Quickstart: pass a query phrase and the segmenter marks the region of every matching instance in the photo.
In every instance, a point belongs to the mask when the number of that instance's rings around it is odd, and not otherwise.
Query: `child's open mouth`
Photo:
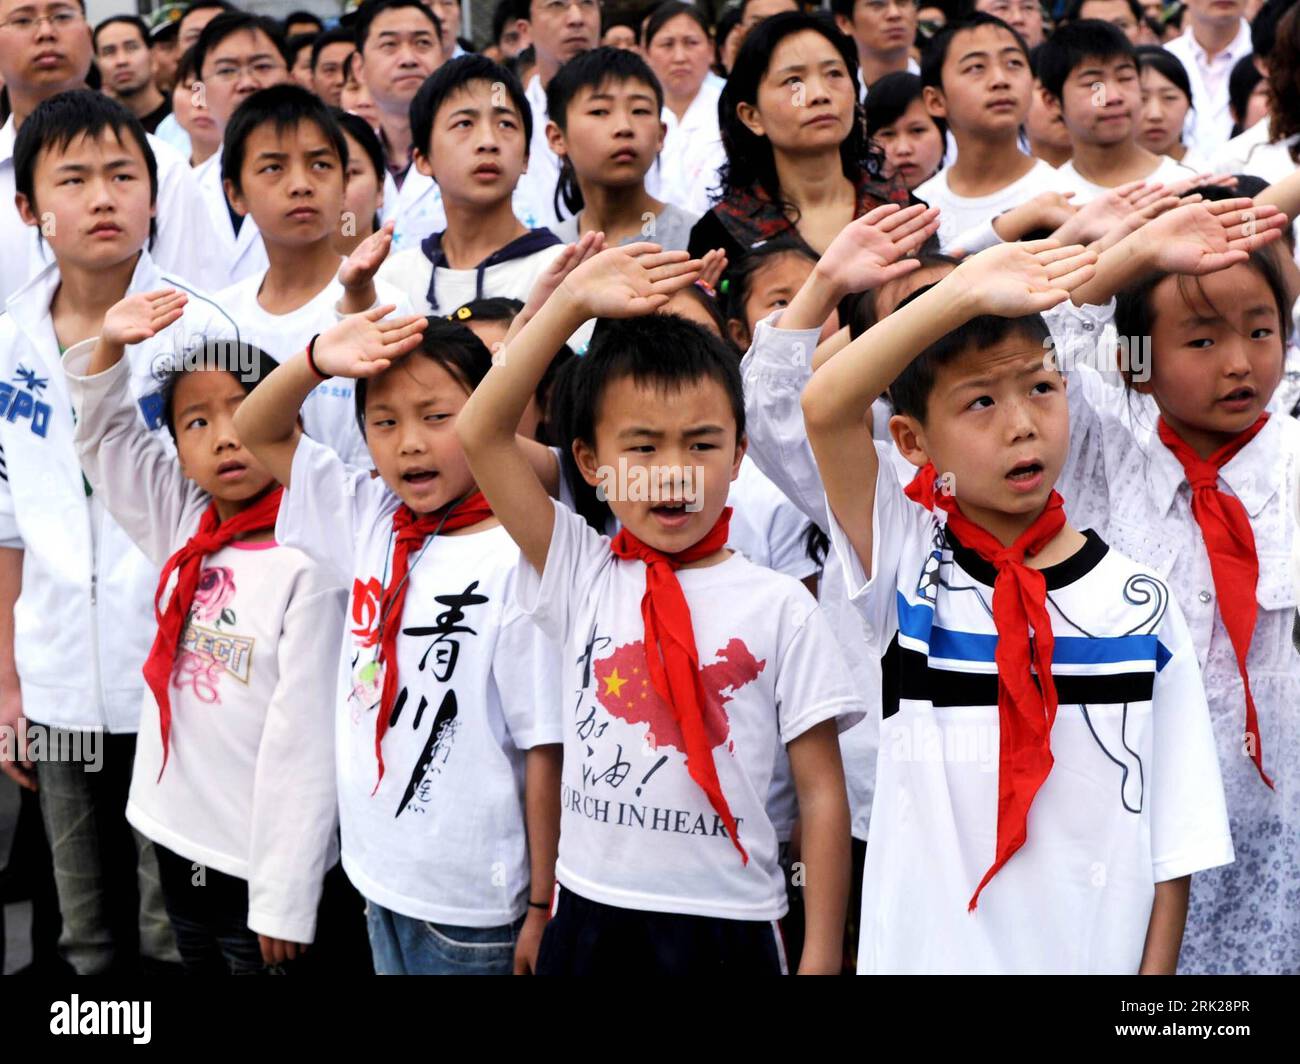
[[[1010,482],[1014,489],[1021,491],[1032,491],[1041,484],[1044,472],[1044,466],[1038,461],[1027,461],[1018,464],[1006,475],[1006,479]]]
[[[1253,388],[1243,386],[1230,392],[1219,400],[1220,403],[1234,410],[1244,409],[1252,403],[1256,394]]]
[[[239,479],[245,472],[247,467],[243,464],[235,461],[228,461],[223,463],[218,467],[217,472],[218,478],[224,481]]]
[[[402,480],[407,483],[418,486],[430,484],[437,475],[436,471],[422,470],[413,470],[402,473]]]
[[[670,529],[680,528],[686,524],[689,518],[686,501],[679,502],[665,502],[652,507],[650,511],[660,525]]]

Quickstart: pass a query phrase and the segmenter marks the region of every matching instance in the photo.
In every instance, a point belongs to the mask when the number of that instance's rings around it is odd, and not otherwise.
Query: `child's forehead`
[[[1162,279],[1152,291],[1151,308],[1154,319],[1164,318],[1174,322],[1190,316],[1200,319],[1228,318],[1254,309],[1261,304],[1275,307],[1274,293],[1263,275],[1249,263],[1238,263],[1226,269],[1202,276],[1169,275]]]
[[[936,368],[935,375],[936,384],[949,389],[958,388],[979,381],[994,381],[1025,376],[1055,368],[1051,349],[1027,334],[1017,331],[994,342],[977,347],[972,344],[961,350],[949,361]]]
[[[1000,55],[1004,53],[1013,51],[1023,56],[1024,54],[1010,28],[989,24],[981,25],[957,30],[950,40],[948,50],[944,60],[944,65],[958,63],[975,53]]]
[[[505,109],[519,116],[519,110],[512,96],[501,83],[479,78],[466,81],[450,90],[439,105],[436,117],[441,116],[450,111],[464,109]]]
[[[283,149],[296,148],[313,151],[323,147],[328,148],[332,153],[337,153],[334,140],[314,118],[305,117],[284,123],[268,117],[248,132],[248,141],[251,145],[256,140],[264,150],[274,145]]]
[[[628,373],[609,379],[601,390],[596,419],[597,427],[607,432],[617,433],[639,428],[662,430],[705,422],[734,428],[735,416],[731,401],[723,384],[712,376],[682,379],[672,378],[636,378]]]
[[[801,285],[813,271],[814,263],[801,253],[790,250],[775,253],[766,257],[755,267],[750,287],[752,294],[757,294],[759,290],[790,284]]]
[[[640,97],[655,98],[656,94],[653,86],[639,78],[633,77],[623,78],[610,74],[605,76],[597,83],[584,85],[575,90],[572,101],[575,105],[595,97],[613,97],[617,98]]]
[[[141,164],[145,162],[144,152],[133,136],[125,131],[107,126],[95,132],[85,131],[76,133],[66,140],[52,140],[42,147],[37,158],[37,166],[44,164],[50,166],[72,163],[81,163],[104,157],[118,158],[124,155]]]
[[[468,390],[443,364],[416,352],[402,359],[367,383],[366,405],[413,406],[450,397],[467,397]]]
[[[173,387],[173,408],[179,412],[192,405],[214,402],[223,402],[233,398],[242,399],[246,393],[239,380],[229,370],[213,368],[196,368],[178,374]]]

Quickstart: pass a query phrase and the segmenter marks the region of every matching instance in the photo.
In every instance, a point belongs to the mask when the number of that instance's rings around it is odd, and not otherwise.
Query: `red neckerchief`
[[[159,781],[168,761],[171,720],[169,686],[184,625],[189,615],[197,589],[204,558],[226,546],[242,534],[274,529],[284,488],[277,485],[253,504],[225,522],[221,521],[214,501],[209,503],[200,520],[198,528],[185,544],[168,559],[161,571],[155,595],[155,614],[158,627],[154,642],[142,670],[147,685],[155,697],[159,712],[163,757]],[[177,574],[176,586],[165,610],[159,607],[173,571]]]
[[[1043,511],[1009,548],[961,512],[953,495],[934,491],[938,472],[928,463],[905,489],[908,497],[932,511],[937,507],[947,513],[947,526],[959,542],[996,568],[992,607],[997,639],[995,654],[998,675],[999,753],[999,794],[995,859],[976,888],[967,908],[974,911],[981,891],[1026,840],[1028,811],[1054,763],[1049,741],[1057,710],[1057,694],[1051,670],[1054,646],[1052,623],[1046,608],[1046,583],[1042,572],[1025,566],[1025,556],[1037,554],[1065,525],[1062,497],[1053,490]]]
[[[428,536],[440,532],[449,532],[476,524],[492,516],[492,509],[480,491],[476,490],[464,498],[429,514],[418,516],[404,503],[393,513],[392,524],[395,540],[390,579],[381,596],[379,621],[380,637],[379,661],[383,667],[381,697],[375,732],[375,751],[378,764],[378,776],[375,786],[376,792],[384,774],[382,740],[388,728],[398,688],[397,638],[400,631],[407,589],[410,555],[420,549]]]
[[[704,722],[705,695],[700,676],[700,665],[690,610],[675,571],[685,564],[707,557],[726,546],[732,509],[727,507],[707,535],[688,549],[668,555],[646,545],[624,527],[610,544],[614,555],[625,560],[638,559],[646,564],[646,585],[641,605],[645,633],[644,640],[648,670],[655,691],[672,712],[680,728],[686,748],[686,765],[691,778],[704,790],[715,812],[721,819],[745,864],[749,858],[739,839],[736,821],[722,792]]]
[[[1256,710],[1250,686],[1247,659],[1258,611],[1256,592],[1260,568],[1250,518],[1239,498],[1217,489],[1219,471],[1265,427],[1269,414],[1263,413],[1255,423],[1204,460],[1161,418],[1158,424],[1158,437],[1180,463],[1192,489],[1191,508],[1207,548],[1219,611],[1233,647],[1244,688],[1246,708],[1246,736],[1251,755],[1261,779],[1272,789],[1273,783],[1263,769],[1261,741]]]

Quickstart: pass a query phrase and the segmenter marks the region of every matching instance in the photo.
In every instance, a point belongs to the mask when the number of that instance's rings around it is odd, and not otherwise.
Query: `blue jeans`
[[[485,928],[475,928],[431,923],[399,914],[368,900],[366,906],[369,935],[376,973],[383,975],[510,975],[513,969],[514,948],[524,917],[511,924]]]
[[[45,760],[37,761],[38,797],[50,847],[63,925],[59,945],[64,957],[80,975],[92,975],[132,971],[142,964],[174,964],[180,959],[164,906],[153,844],[129,826],[125,814],[135,751],[135,734],[105,734],[103,738],[103,761],[96,772],[74,761]],[[63,730],[51,728],[52,743]],[[57,741],[56,749],[75,748]]]

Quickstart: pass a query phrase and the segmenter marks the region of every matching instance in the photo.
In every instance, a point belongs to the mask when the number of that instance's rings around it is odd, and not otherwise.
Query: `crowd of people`
[[[35,970],[216,974],[1300,973],[1300,424],[1300,355],[1291,343],[1300,285],[1292,223],[1300,209],[1300,6],[1293,0],[829,0],[742,0],[729,6],[589,0],[500,0],[486,41],[464,39],[459,0],[367,0],[336,19],[261,16],[220,0],[89,24],[81,0],[0,0],[0,767],[23,791],[8,877],[30,888]]]

